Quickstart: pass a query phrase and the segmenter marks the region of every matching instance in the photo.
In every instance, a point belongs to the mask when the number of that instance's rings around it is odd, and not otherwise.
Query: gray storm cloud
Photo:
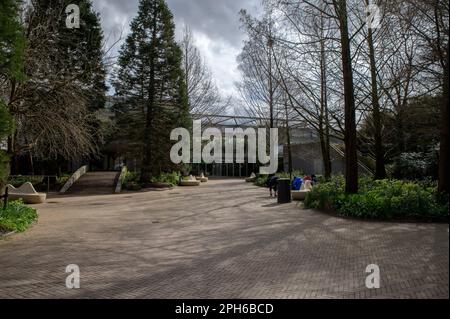
[[[216,82],[224,95],[234,94],[234,82],[240,79],[237,67],[236,56],[239,54],[244,36],[240,26],[238,13],[240,9],[244,8],[251,12],[257,12],[261,0],[166,0],[174,15],[178,36],[182,30],[184,25],[188,25],[193,32],[196,39],[196,43],[213,72]],[[123,38],[129,31],[129,24],[137,12],[139,0],[93,0],[94,8],[100,13],[105,35],[110,44],[118,38],[123,30]]]

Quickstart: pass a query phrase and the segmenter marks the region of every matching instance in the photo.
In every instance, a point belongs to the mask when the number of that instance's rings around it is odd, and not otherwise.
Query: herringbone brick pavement
[[[0,297],[6,298],[448,298],[449,249],[448,224],[426,224],[371,222],[337,218],[315,211],[302,210],[300,203],[278,205],[268,197],[268,192],[238,180],[214,180],[197,188],[178,188],[165,192],[146,192],[111,195],[51,197],[46,204],[37,206],[40,216],[39,223],[27,232],[0,240]],[[381,289],[370,290],[365,287],[366,267],[370,264],[378,264],[381,272]],[[67,289],[65,267],[70,264],[78,264],[81,271],[81,288],[72,290]]]

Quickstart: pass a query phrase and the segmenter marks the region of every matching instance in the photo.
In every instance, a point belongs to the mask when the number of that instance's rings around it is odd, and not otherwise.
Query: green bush
[[[423,152],[419,152],[403,153],[396,157],[393,164],[393,172],[395,177],[398,178],[413,180],[422,180],[429,177],[437,178],[438,167],[439,157],[439,149],[434,146],[430,146],[427,150]]]
[[[328,210],[333,209],[334,204],[337,200],[338,196],[344,194],[344,190],[345,180],[343,176],[339,175],[333,177],[329,182],[321,183],[314,187],[312,191],[308,194],[305,200],[305,207],[319,209],[324,210]]]
[[[178,185],[180,178],[181,174],[178,172],[173,172],[169,173],[161,173],[159,176],[155,176],[148,182],[153,183],[163,183],[172,186]],[[139,190],[142,188],[140,180],[140,173],[127,172],[125,176],[122,181],[124,188],[128,190]]]
[[[57,177],[56,179],[56,183],[58,187],[63,187],[69,179],[72,176],[68,174],[64,174],[62,175]]]
[[[171,186],[175,186],[179,184],[179,182],[181,174],[178,172],[173,172],[169,173],[163,173],[158,176],[152,178],[151,181],[153,183],[163,183],[168,184]]]
[[[0,184],[4,184],[8,179],[9,173],[10,173],[10,169],[9,165],[10,159],[9,157],[4,151],[0,150]]]
[[[256,186],[265,187],[267,186],[268,178],[269,180],[269,175],[258,175],[254,182],[254,183]],[[294,178],[295,177],[302,177],[306,175],[301,171],[293,171],[292,174],[292,182]],[[290,178],[290,174],[286,172],[281,172],[276,174],[279,178]]]
[[[341,175],[333,178],[330,182],[319,184],[307,195],[305,202],[305,207],[323,210],[332,210],[343,216],[350,216],[363,218],[380,219],[420,218],[427,219],[447,219],[449,215],[448,210],[449,206],[448,195],[444,201],[439,195],[435,186],[428,187],[418,183],[395,180],[375,180],[363,177],[360,181],[360,190],[358,194],[346,195],[344,191],[345,180]]]
[[[141,189],[140,182],[140,174],[128,171],[127,171],[125,175],[122,179],[122,184],[124,189],[136,191]]]
[[[258,175],[254,182],[254,183],[256,186],[265,187],[267,186],[268,179],[268,175]]]
[[[4,210],[0,209],[0,232],[9,232],[11,231],[22,232],[26,230],[31,226],[33,222],[37,220],[38,216],[36,210],[26,205],[21,201],[14,201],[9,203],[7,208]]]

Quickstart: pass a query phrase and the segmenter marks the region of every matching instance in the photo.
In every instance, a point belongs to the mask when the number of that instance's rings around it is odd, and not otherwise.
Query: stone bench
[[[303,201],[306,199],[306,195],[312,190],[312,186],[311,181],[305,181],[302,185],[301,189],[298,191],[291,191],[292,199],[296,201]]]
[[[201,175],[202,176],[196,177],[196,178],[197,181],[201,181],[203,183],[208,182],[208,178],[204,176],[203,172]]]
[[[198,180],[192,176],[190,176],[189,179],[182,179],[180,182],[180,186],[198,186],[202,183],[200,182],[202,181]]]
[[[30,182],[26,182],[18,188],[16,188],[12,185],[8,184],[7,186],[8,190],[8,200],[17,200],[21,199],[24,203],[29,204],[37,204],[44,203],[46,199],[47,194],[43,193],[38,193]]]
[[[249,177],[244,180],[248,183],[254,182],[256,179],[257,177],[253,172],[250,177]]]

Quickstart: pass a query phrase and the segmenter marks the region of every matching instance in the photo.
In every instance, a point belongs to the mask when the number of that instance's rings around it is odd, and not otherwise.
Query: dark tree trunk
[[[345,106],[345,132],[344,136],[346,161],[346,185],[345,190],[347,194],[353,194],[358,192],[358,168],[357,145],[356,119],[355,110],[355,102],[352,64],[351,57],[350,43],[348,27],[347,6],[346,0],[339,0],[337,9],[340,22],[341,43],[342,51],[342,61],[344,84]]]
[[[331,158],[329,143],[327,143],[327,139],[325,135],[326,134],[320,134],[319,132],[319,136],[321,147],[322,156],[324,168],[324,176],[326,180],[330,180],[332,171]]]
[[[157,20],[154,16],[153,23],[153,28],[152,41],[150,55],[150,70],[149,79],[148,96],[146,118],[146,123],[144,135],[144,153],[141,170],[141,175],[140,179],[141,183],[149,183],[152,177],[154,165],[153,160],[153,146],[152,135],[154,127],[153,126],[153,122],[156,93],[155,82],[155,68],[156,52]],[[156,8],[156,1],[154,5]]]
[[[32,176],[33,175],[34,177],[35,173],[34,166],[34,162],[33,157],[31,151],[29,153],[30,172]]]
[[[15,135],[16,131],[15,128],[8,137],[7,142],[7,153],[10,158],[10,174],[17,174],[18,167],[17,164],[17,157],[15,151]],[[14,118],[14,112],[12,102],[15,94],[16,86],[16,81],[12,79],[11,85],[11,89],[9,99],[9,111],[13,116]]]
[[[269,100],[270,120],[270,128],[274,128],[274,97],[273,86],[273,82],[272,75],[273,77],[272,68],[272,43],[270,38],[268,43],[269,49],[268,63],[269,73],[268,81],[269,91]]]
[[[367,38],[369,50],[369,54],[371,74],[371,90],[373,118],[375,149],[376,168],[375,171],[375,179],[382,179],[386,178],[386,173],[384,151],[384,147],[382,137],[382,124],[379,100],[377,80],[377,74],[375,54],[373,39],[373,35],[372,28],[369,27],[368,32],[368,38]],[[370,1],[366,0],[366,5],[369,6],[369,2]]]
[[[440,143],[439,166],[439,181],[438,188],[440,192],[448,194],[449,192],[449,126],[449,59],[449,48],[447,45],[447,55],[446,64],[444,67],[443,95],[441,105],[441,122]]]
[[[287,145],[288,151],[288,168],[290,176],[291,181],[292,180],[293,162],[292,157],[291,138],[290,130],[289,125],[289,118],[287,100],[285,103],[286,128]]]

